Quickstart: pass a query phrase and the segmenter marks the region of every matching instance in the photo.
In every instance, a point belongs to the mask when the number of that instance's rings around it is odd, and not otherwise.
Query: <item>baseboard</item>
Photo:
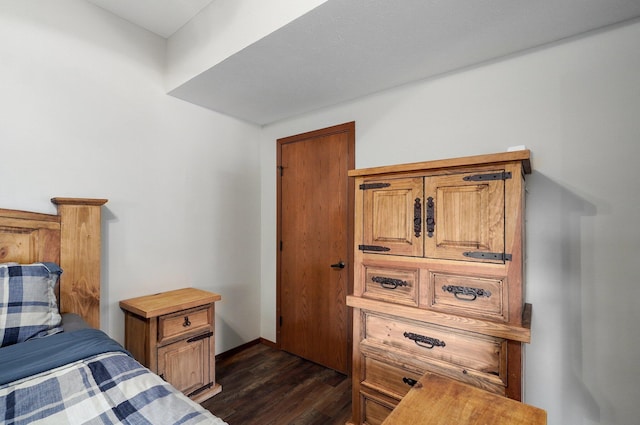
[[[219,354],[215,356],[217,362],[224,359],[243,351],[257,344],[263,344],[268,346],[272,348],[277,348],[276,343],[263,338],[258,338],[248,342]]]
[[[261,343],[270,347],[276,349],[278,348],[276,343],[266,339],[262,338],[260,338],[260,343]]]

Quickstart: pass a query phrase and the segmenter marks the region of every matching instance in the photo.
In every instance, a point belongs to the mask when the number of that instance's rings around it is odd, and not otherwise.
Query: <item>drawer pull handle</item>
[[[402,379],[404,383],[412,387],[417,383],[417,380],[411,379],[412,378],[403,377],[403,379]]]
[[[434,338],[413,333],[408,332],[404,332],[404,337],[414,341],[417,345],[423,348],[431,349],[435,347],[444,347],[446,346],[445,342]]]
[[[395,289],[399,286],[408,286],[407,282],[402,280],[379,276],[374,276],[371,280],[376,283],[379,283],[383,288],[390,289]]]
[[[427,233],[428,237],[432,238],[435,230],[435,225],[434,204],[432,196],[427,198],[426,221],[426,225]]]
[[[485,297],[489,298],[491,296],[491,292],[487,290],[480,288],[465,287],[461,286],[451,285],[446,285],[442,287],[443,291],[451,293],[458,299],[465,301],[475,301],[479,297]]]
[[[192,324],[191,323],[189,320],[188,316],[185,316],[184,319],[183,327],[188,327]]]
[[[422,226],[422,203],[420,198],[416,198],[414,202],[414,233],[416,238],[419,238],[421,236]]]

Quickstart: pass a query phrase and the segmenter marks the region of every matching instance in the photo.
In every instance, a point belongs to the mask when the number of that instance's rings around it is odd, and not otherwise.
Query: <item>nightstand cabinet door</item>
[[[196,395],[201,389],[204,390],[211,386],[212,380],[209,369],[210,364],[209,360],[210,356],[210,341],[212,337],[210,334],[205,334],[204,337],[196,337],[176,342],[158,349],[158,369],[157,373],[179,390],[188,396]]]

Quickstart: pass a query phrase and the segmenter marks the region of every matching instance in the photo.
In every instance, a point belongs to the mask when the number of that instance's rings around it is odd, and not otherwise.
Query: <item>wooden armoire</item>
[[[522,390],[522,343],[530,342],[531,305],[524,303],[524,177],[531,172],[529,150],[354,170],[348,174],[355,179],[354,290],[346,302],[353,310],[353,424],[380,424],[415,382],[426,372],[431,372],[518,400]]]

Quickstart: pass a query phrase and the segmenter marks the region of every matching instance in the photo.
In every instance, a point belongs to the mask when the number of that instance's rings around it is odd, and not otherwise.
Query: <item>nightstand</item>
[[[125,348],[143,365],[159,375],[196,402],[201,402],[220,392],[223,388],[215,382],[215,341],[214,302],[221,300],[221,295],[194,288],[186,288],[120,301],[120,306],[125,314]]]

